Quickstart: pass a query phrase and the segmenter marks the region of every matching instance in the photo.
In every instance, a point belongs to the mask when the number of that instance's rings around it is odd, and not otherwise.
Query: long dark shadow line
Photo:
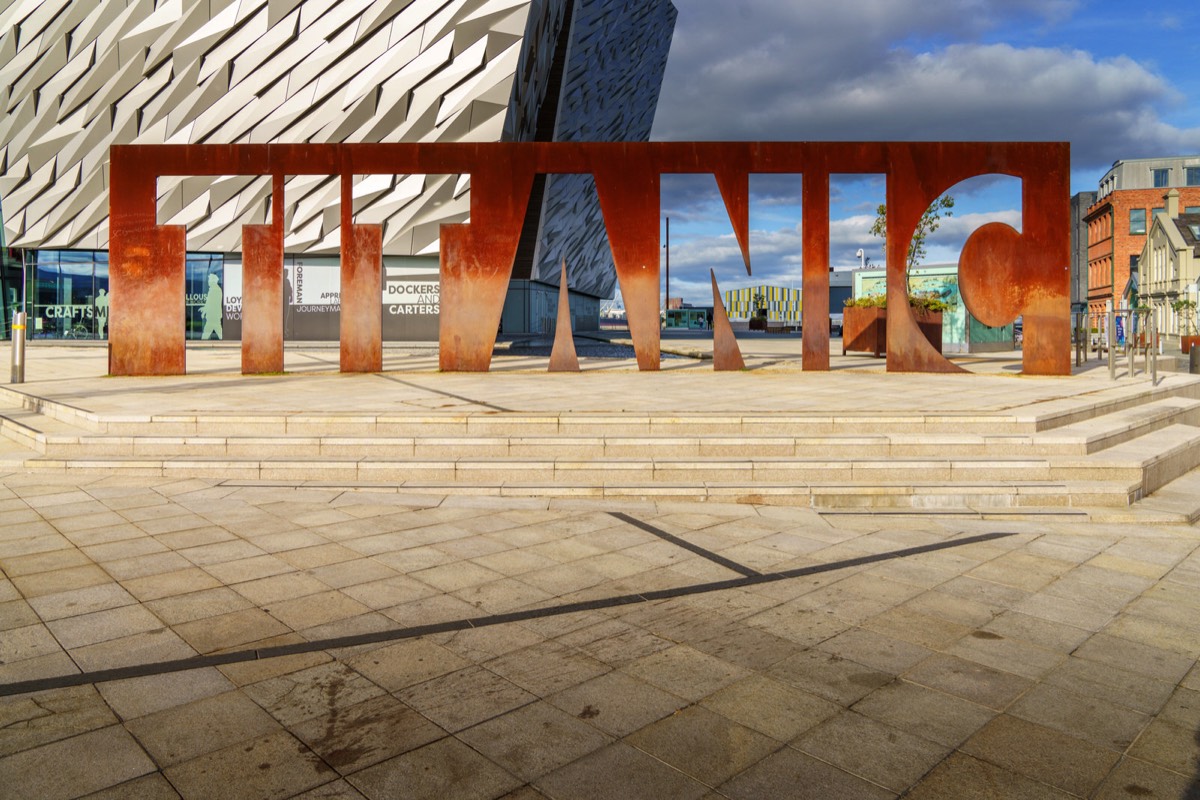
[[[695,553],[719,565],[745,576],[757,576],[762,574],[757,571],[733,561],[693,543],[689,542],[650,524],[621,512],[607,512],[612,516],[688,551]]]
[[[447,397],[501,412],[511,412],[512,410],[483,401],[409,382],[384,373],[372,373],[375,377],[394,382],[418,390]]]
[[[424,636],[635,604],[775,582],[990,541],[1016,535],[1012,532],[994,532],[806,567],[665,589],[529,609],[475,618],[467,618],[425,625],[337,637],[279,646],[245,650],[23,681],[0,685],[0,696],[4,696],[182,671],[193,669],[369,644],[409,639]]]

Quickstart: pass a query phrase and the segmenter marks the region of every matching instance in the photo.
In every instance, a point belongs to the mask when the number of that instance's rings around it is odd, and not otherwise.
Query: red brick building
[[[1153,215],[1165,207],[1164,197],[1170,188],[1179,188],[1181,209],[1187,213],[1200,213],[1200,156],[1158,159],[1136,159],[1116,162],[1100,182],[1098,200],[1088,211],[1084,219],[1087,230],[1088,254],[1088,305],[1090,314],[1103,314],[1108,300],[1120,307],[1122,294],[1144,248]]]

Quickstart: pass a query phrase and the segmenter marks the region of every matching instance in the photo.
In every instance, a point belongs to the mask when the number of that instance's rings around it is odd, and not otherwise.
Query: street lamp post
[[[668,215],[666,219],[665,246],[665,291],[664,312],[669,311],[670,295],[669,289],[670,267],[669,253],[670,241],[670,220]]]

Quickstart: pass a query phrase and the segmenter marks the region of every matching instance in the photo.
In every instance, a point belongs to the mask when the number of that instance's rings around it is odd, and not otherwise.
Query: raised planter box
[[[1192,347],[1200,346],[1200,335],[1192,335],[1190,336],[1181,336],[1180,340],[1181,350],[1184,355],[1188,355]]]
[[[877,359],[886,349],[886,309],[882,308],[845,307],[843,311],[843,356],[848,352],[872,352]]]
[[[845,307],[844,311],[843,330],[843,356],[848,352],[870,352],[877,358],[886,352],[886,308],[873,308]],[[924,312],[914,310],[918,325],[923,334],[939,353],[942,349],[942,312]]]

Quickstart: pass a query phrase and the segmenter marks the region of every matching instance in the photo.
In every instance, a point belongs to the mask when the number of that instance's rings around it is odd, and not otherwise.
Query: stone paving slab
[[[236,487],[209,480],[12,473],[0,480],[0,794],[27,797],[396,797],[1150,797],[1191,798],[1200,777],[1200,529],[1194,526],[965,518],[952,516],[823,514],[814,509],[677,501],[447,496],[277,485]],[[15,684],[59,677],[59,682],[16,694]]]
[[[1089,362],[1067,377],[1020,377],[1020,353],[953,357],[973,374],[957,375],[887,373],[876,359],[851,356],[831,357],[831,372],[801,372],[799,338],[755,339],[748,348],[747,372],[714,373],[709,360],[664,359],[661,373],[640,373],[633,360],[581,359],[582,374],[545,373],[547,360],[497,356],[486,380],[475,374],[436,372],[436,349],[385,347],[383,374],[346,376],[337,372],[337,349],[290,347],[286,350],[284,376],[240,376],[240,349],[232,345],[188,348],[189,375],[157,378],[107,377],[106,351],[100,347],[40,346],[29,348],[25,385],[2,390],[9,403],[18,398],[14,390],[62,404],[57,413],[68,423],[94,427],[97,419],[139,421],[155,416],[159,435],[189,435],[205,418],[221,422],[227,434],[254,435],[257,427],[303,413],[309,428],[290,431],[294,434],[338,435],[338,425],[401,419],[427,414],[432,422],[448,414],[591,413],[608,417],[622,429],[638,435],[651,432],[629,428],[629,416],[641,413],[816,413],[871,418],[885,426],[889,415],[918,411],[960,418],[1004,410],[1018,410],[1020,419],[1036,424],[1054,417],[1060,425],[1094,404],[1118,410],[1124,396],[1145,391],[1150,384],[1147,374],[1121,372],[1114,382],[1099,362]],[[1195,376],[1161,372],[1158,385],[1164,390],[1197,382]],[[523,426],[529,436],[543,432],[535,424]]]

